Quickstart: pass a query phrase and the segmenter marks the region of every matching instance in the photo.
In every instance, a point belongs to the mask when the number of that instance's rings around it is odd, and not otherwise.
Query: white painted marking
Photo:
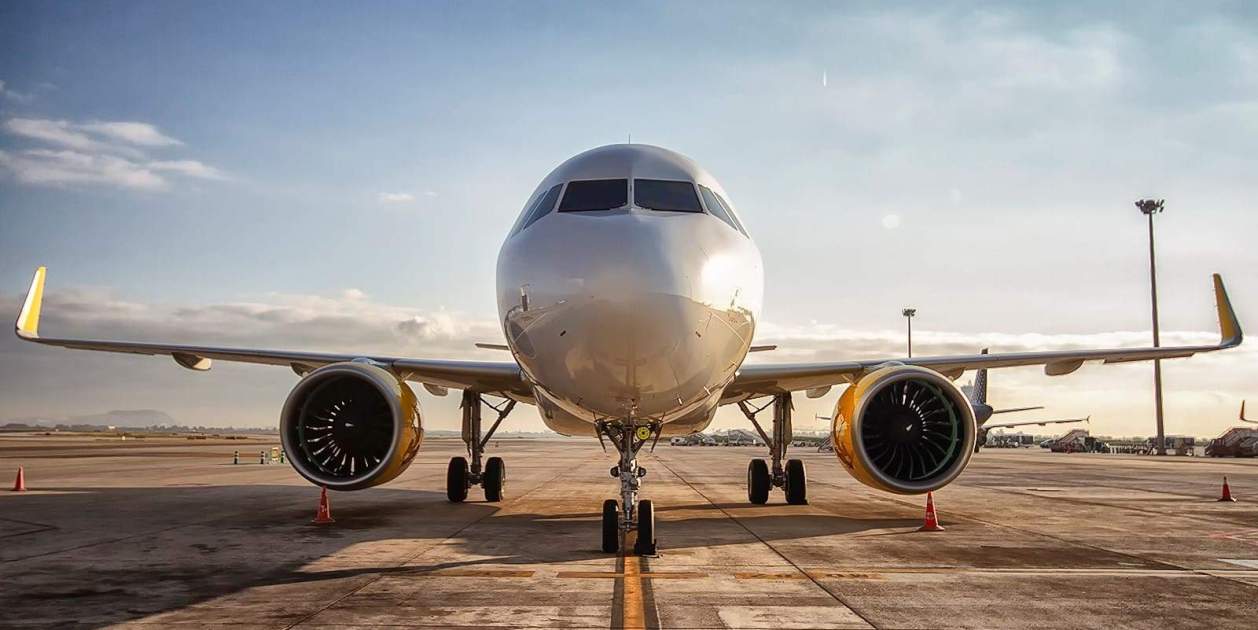
[[[1249,568],[1258,569],[1258,559],[1218,559],[1219,561],[1228,563]]]

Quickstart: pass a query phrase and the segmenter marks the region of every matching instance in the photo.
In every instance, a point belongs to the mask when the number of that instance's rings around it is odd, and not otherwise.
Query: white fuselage
[[[624,180],[630,185],[625,206],[597,211],[563,211],[563,203],[523,227],[524,214],[501,248],[497,270],[498,311],[510,349],[532,385],[542,418],[552,429],[567,434],[591,434],[593,421],[631,419],[640,423],[663,422],[665,435],[692,432],[710,423],[722,393],[748,352],[762,303],[763,272],[759,250],[748,236],[710,212],[664,211],[640,207],[635,203],[634,180],[688,182],[729,200],[717,182],[689,159],[665,149],[644,145],[613,145],[588,151],[565,162],[544,179],[525,207],[526,214],[557,184],[565,194],[571,181]]]

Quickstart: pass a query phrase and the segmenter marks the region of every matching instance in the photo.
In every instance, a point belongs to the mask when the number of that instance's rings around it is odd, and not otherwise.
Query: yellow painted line
[[[626,630],[646,628],[646,615],[642,581],[640,575],[640,559],[635,555],[625,555],[624,560],[623,605],[623,626]]]
[[[882,580],[886,579],[882,572],[840,572],[824,573],[810,572],[814,578],[848,579],[869,580]]]
[[[613,578],[620,577],[625,577],[624,573],[617,571],[562,571],[555,573],[555,577],[609,577]]]
[[[1208,577],[1207,573],[1221,571],[1210,569],[1154,569],[1138,568],[1134,569],[1108,568],[952,568],[945,567],[931,568],[889,567],[859,571],[842,571],[838,572],[810,571],[811,576],[821,579],[884,579],[891,575],[976,575],[1022,577],[1151,577],[1174,578],[1187,577],[1191,578]],[[1221,570],[1226,574],[1245,573],[1242,571]]]
[[[774,579],[808,579],[807,575],[800,573],[767,573],[745,572],[734,573],[735,578],[741,580],[756,580],[763,579],[767,580]]]
[[[642,579],[699,579],[708,577],[708,574],[700,572],[648,572],[639,574]]]
[[[534,576],[536,572],[531,570],[442,570],[438,571],[423,572],[423,575],[437,577],[480,577],[503,578],[528,578]]]
[[[590,578],[609,578],[616,579],[628,577],[628,570],[624,572],[584,571],[565,571],[557,572],[556,577],[568,579],[577,578],[581,579]],[[696,572],[643,572],[639,571],[635,576],[640,579],[699,579],[708,577],[708,573]]]

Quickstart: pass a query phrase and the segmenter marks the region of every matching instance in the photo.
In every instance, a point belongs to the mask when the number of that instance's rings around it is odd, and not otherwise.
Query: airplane
[[[1053,424],[1090,423],[1090,416],[1082,418],[1043,420],[1036,420],[1012,422],[983,425],[979,427],[979,434],[976,440],[975,449],[976,454],[986,443],[987,437],[990,430],[1000,428],[1009,428],[1027,426],[1045,426]]]
[[[1250,419],[1245,418],[1245,402],[1243,399],[1239,414],[1239,420],[1243,422],[1258,424],[1258,420]]]
[[[762,256],[722,185],[694,161],[664,147],[621,143],[592,149],[562,162],[541,181],[502,242],[495,273],[498,315],[511,361],[462,361],[363,354],[258,349],[40,336],[38,328],[47,268],[38,267],[14,328],[24,341],[72,349],[169,356],[181,367],[204,372],[215,360],[285,366],[301,377],[285,400],[279,420],[282,443],[297,474],[330,490],[360,490],[393,480],[408,467],[422,443],[422,418],[412,381],[437,396],[460,389],[463,436],[470,458],[453,457],[447,467],[447,500],[461,503],[476,484],[489,502],[502,500],[507,467],[500,457],[483,458],[491,435],[518,403],[535,405],[544,423],[559,434],[589,436],[611,444],[620,455],[610,474],[619,481],[619,501],[610,497],[602,505],[602,549],[610,554],[622,549],[620,539],[636,531],[635,553],[650,555],[657,546],[653,502],[640,496],[646,471],[636,460],[641,447],[662,437],[691,434],[708,426],[720,405],[736,404],[760,428],[755,416],[771,406],[772,436],[765,432],[769,461],[755,457],[748,464],[748,500],[765,504],[771,489],[783,489],[787,504],[807,503],[807,475],[801,459],[786,459],[795,391],[819,398],[836,385],[849,384],[835,405],[831,430],[837,458],[848,473],[871,487],[898,494],[921,494],[948,485],[968,466],[979,429],[974,410],[954,381],[969,369],[1041,365],[1049,376],[1070,374],[1087,362],[1115,363],[1184,357],[1236,347],[1244,338],[1220,275],[1212,276],[1221,338],[1215,345],[1068,350],[944,356],[890,357],[829,362],[745,364],[764,304]],[[498,414],[488,431],[481,430],[484,405]],[[748,402],[767,398],[769,402],[753,408]]]
[[[1033,406],[999,409],[995,409],[987,404],[988,374],[987,369],[983,368],[976,371],[975,379],[969,384],[961,386],[961,390],[966,393],[973,406],[977,421],[981,426],[993,415],[1043,409],[1043,406]],[[984,355],[989,354],[989,348],[982,348],[979,353]]]
[[[988,434],[991,429],[1027,426],[1046,426],[1050,424],[1066,424],[1090,421],[1090,417],[1084,418],[1045,420],[1026,420],[989,424],[988,420],[992,415],[1032,410],[1043,409],[1043,406],[1036,406],[1001,409],[995,409],[987,404],[988,374],[987,368],[981,368],[976,371],[975,379],[971,384],[960,388],[968,394],[975,414],[978,427],[978,431],[974,445],[974,452],[977,453],[986,443]],[[985,355],[989,353],[989,349],[985,348],[979,352]]]

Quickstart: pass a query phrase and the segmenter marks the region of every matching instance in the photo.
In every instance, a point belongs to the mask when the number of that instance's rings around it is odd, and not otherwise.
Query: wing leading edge
[[[1242,343],[1243,334],[1220,275],[1212,274],[1221,340],[1215,345],[1049,351],[902,358],[803,364],[772,364],[744,365],[738,371],[725,396],[726,401],[747,397],[821,388],[855,381],[865,374],[884,365],[895,363],[925,367],[935,370],[951,378],[956,378],[969,369],[1043,365],[1046,374],[1052,376],[1070,374],[1089,361],[1113,363],[1179,358],[1236,347]]]
[[[531,391],[515,362],[488,362],[418,359],[362,355],[260,349],[233,348],[137,342],[40,337],[38,330],[46,273],[46,267],[39,267],[35,273],[30,288],[15,325],[16,336],[26,341],[65,348],[134,354],[171,356],[180,366],[195,370],[209,370],[213,360],[246,363],[287,366],[300,375],[328,364],[357,360],[367,360],[388,367],[401,378],[429,385],[479,391],[485,393],[500,393],[531,398]]]

